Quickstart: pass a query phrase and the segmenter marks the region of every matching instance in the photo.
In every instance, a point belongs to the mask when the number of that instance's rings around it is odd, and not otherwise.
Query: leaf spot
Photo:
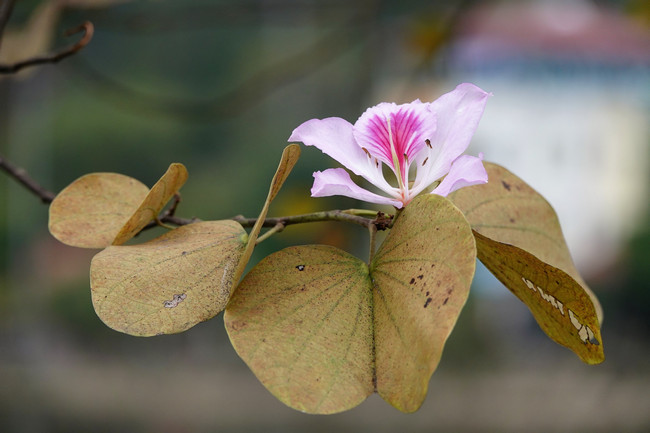
[[[502,180],[503,181],[501,181],[504,188],[508,191],[512,190],[511,189],[511,185],[508,183]]]
[[[429,296],[426,300],[425,305],[424,303],[424,308],[427,308],[430,303],[432,300],[431,296],[430,298]]]
[[[415,282],[415,278],[411,278],[410,282],[408,283],[410,284],[414,284]]]
[[[442,305],[446,305],[449,299],[449,297],[446,297],[448,298],[444,298],[446,299],[444,300]]]
[[[423,279],[423,275],[422,274],[417,277],[417,278],[421,280]]]
[[[186,299],[187,295],[185,293],[181,294],[174,294],[172,300],[168,300],[163,302],[164,307],[167,308],[174,308],[179,305],[182,301]]]

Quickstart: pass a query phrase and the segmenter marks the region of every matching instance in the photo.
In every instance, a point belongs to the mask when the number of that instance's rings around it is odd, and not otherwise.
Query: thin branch
[[[17,72],[21,69],[38,65],[50,63],[56,63],[76,53],[86,46],[91,40],[94,33],[94,27],[92,23],[87,21],[75,28],[65,31],[65,36],[70,36],[77,33],[83,32],[84,34],[82,38],[76,43],[62,50],[49,55],[35,57],[12,64],[6,65],[0,63],[0,73],[5,74],[9,74]]]
[[[290,225],[317,222],[334,221],[341,221],[360,225],[367,228],[381,231],[391,227],[395,217],[382,212],[358,209],[349,209],[347,210],[331,210],[298,215],[270,218],[264,220],[263,227],[271,227],[272,229],[264,235],[263,239],[283,230],[286,226]],[[0,155],[0,171],[4,171],[47,204],[52,202],[56,194],[44,188],[31,178],[24,169],[15,166]],[[176,194],[171,206],[160,214],[157,218],[142,229],[144,231],[162,225],[169,228],[167,224],[182,226],[201,221],[197,218],[184,218],[175,216],[176,209],[181,200],[180,195]],[[256,222],[258,218],[247,218],[241,215],[230,218],[245,227],[252,227]]]
[[[265,219],[263,227],[274,227],[279,224],[286,226],[296,224],[330,221],[342,221],[360,225],[366,228],[375,223],[375,220],[351,214],[348,211],[336,210],[282,217],[270,218]],[[230,218],[245,227],[251,227],[256,223],[257,218],[245,218],[241,216]]]
[[[277,224],[262,235],[258,237],[255,244],[257,245],[269,238],[274,234],[283,231],[285,227],[285,225],[281,223]]]
[[[41,186],[29,176],[25,170],[12,164],[0,155],[0,170],[5,172],[41,199],[42,203],[48,204],[52,202],[56,194],[46,189]]]

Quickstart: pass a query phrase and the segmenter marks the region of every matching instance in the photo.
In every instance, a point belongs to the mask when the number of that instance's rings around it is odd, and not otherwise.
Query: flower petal
[[[323,197],[336,195],[340,195],[349,197],[372,203],[392,205],[400,209],[403,205],[401,201],[378,195],[364,189],[355,184],[351,179],[348,173],[342,168],[328,169],[322,172],[318,171],[313,174],[315,180],[311,192],[312,197]]]
[[[470,83],[464,83],[459,85],[452,91],[442,96],[430,104],[431,110],[437,115],[437,127],[435,135],[430,139],[431,147],[424,148],[418,155],[418,169],[412,192],[416,195],[448,172],[452,164],[467,148],[482,116],[488,98],[491,94]]]
[[[358,144],[365,148],[375,157],[390,167],[394,167],[391,146],[391,138],[393,143],[395,152],[400,162],[400,170],[406,171],[406,159],[413,161],[417,153],[425,144],[425,140],[432,137],[436,129],[436,116],[429,110],[429,105],[416,100],[408,104],[381,103],[367,109],[354,125],[354,136]],[[388,127],[390,121],[390,134]]]
[[[294,130],[288,141],[299,141],[308,146],[314,146],[337,161],[357,175],[361,176],[389,194],[396,195],[395,189],[385,180],[380,164],[363,151],[356,141],[353,135],[353,125],[343,119],[335,117],[321,119],[312,119],[303,123]]]
[[[442,96],[430,104],[432,109],[438,117],[438,125],[435,137],[431,141],[433,146],[437,144],[442,144],[443,153],[452,156],[452,161],[466,150],[483,114],[488,98],[491,94],[470,83],[464,83],[457,86],[456,89]]]
[[[454,161],[448,174],[436,188],[431,192],[442,196],[446,196],[452,192],[463,187],[474,185],[488,183],[488,178],[487,173],[482,163],[482,154],[477,157],[467,155],[463,155]]]

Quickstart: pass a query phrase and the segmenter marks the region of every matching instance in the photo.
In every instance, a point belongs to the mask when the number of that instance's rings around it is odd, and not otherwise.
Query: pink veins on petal
[[[315,181],[311,196],[318,197],[334,195],[342,195],[378,204],[392,204],[399,208],[407,204],[419,193],[446,175],[445,187],[434,189],[433,193],[445,195],[460,187],[487,182],[487,175],[480,159],[466,154],[461,161],[456,161],[466,149],[482,115],[489,94],[474,85],[465,83],[431,103],[423,103],[418,100],[408,104],[381,103],[366,110],[354,125],[340,118],[313,119],[304,123],[294,130],[289,141],[300,141],[309,146],[315,146],[353,172],[367,180],[390,196],[383,197],[361,188],[336,168],[314,173]],[[398,184],[395,188],[385,179],[380,163],[386,164],[394,174]],[[416,179],[409,185],[409,173],[416,165]]]

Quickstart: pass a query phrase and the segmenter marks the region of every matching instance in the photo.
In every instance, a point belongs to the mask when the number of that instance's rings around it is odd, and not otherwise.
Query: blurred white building
[[[639,222],[648,207],[650,156],[650,32],[624,16],[581,1],[543,2],[502,3],[482,6],[463,16],[454,39],[440,60],[448,73],[450,89],[462,80],[472,82],[493,93],[472,145],[471,153],[484,152],[486,160],[496,162],[508,168],[545,196],[557,211],[569,246],[579,269],[587,276],[596,274],[614,259],[622,243]]]

